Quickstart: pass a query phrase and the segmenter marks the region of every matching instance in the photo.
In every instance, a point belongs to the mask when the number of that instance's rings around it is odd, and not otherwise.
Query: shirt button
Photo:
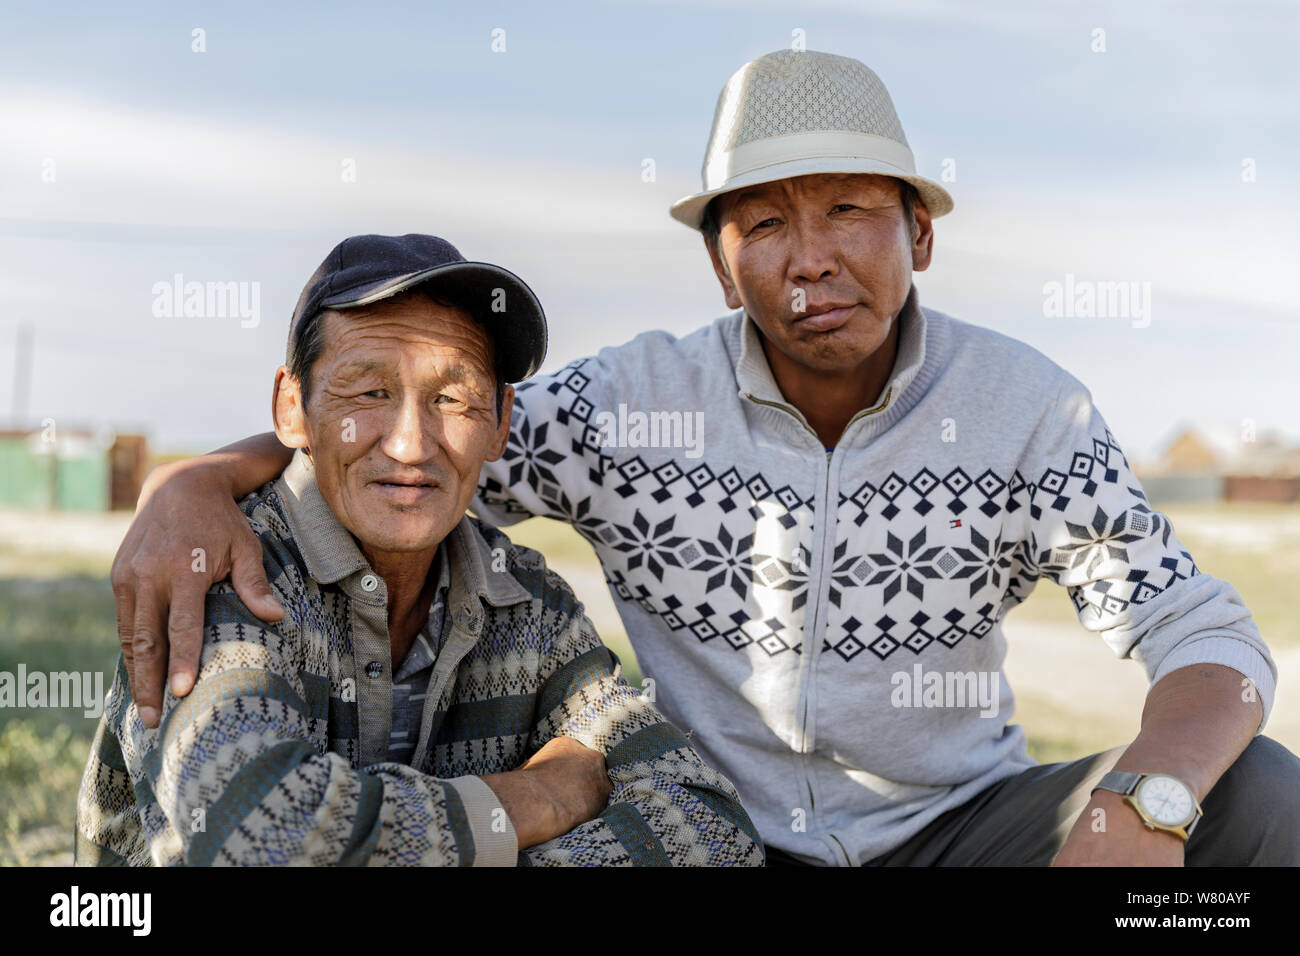
[[[455,619],[458,626],[468,628],[472,617],[472,607],[468,604],[461,604],[455,612]]]
[[[377,661],[372,661],[366,665],[365,671],[367,676],[372,679],[378,678],[382,672],[382,664]]]
[[[361,580],[361,586],[364,591],[368,592],[372,592],[377,589],[379,582],[377,577],[373,574],[366,574]]]

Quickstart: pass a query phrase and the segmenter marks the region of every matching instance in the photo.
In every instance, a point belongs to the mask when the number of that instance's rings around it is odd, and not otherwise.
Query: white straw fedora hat
[[[812,51],[782,50],[749,61],[731,76],[719,96],[702,170],[702,191],[677,201],[669,210],[674,219],[698,230],[706,204],[717,195],[753,185],[814,173],[875,173],[905,180],[916,187],[931,217],[946,215],[955,205],[949,193],[935,182],[915,174],[915,162],[887,89],[874,72],[856,59]]]

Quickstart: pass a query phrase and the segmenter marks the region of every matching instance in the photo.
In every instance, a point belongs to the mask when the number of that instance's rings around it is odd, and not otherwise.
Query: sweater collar
[[[329,507],[319,489],[313,462],[302,449],[298,449],[289,465],[274,485],[285,505],[285,514],[289,529],[313,579],[322,584],[334,584],[363,570],[371,570],[355,538],[340,522]],[[436,560],[445,566],[437,572],[449,576],[452,592],[463,589],[466,594],[500,607],[531,599],[531,594],[509,573],[487,573],[493,558],[490,547],[472,520],[465,514],[441,543]]]
[[[891,374],[876,399],[867,410],[880,411],[896,401],[921,370],[926,358],[927,321],[925,313],[919,306],[917,290],[913,284],[897,318],[900,327],[897,353]],[[781,392],[765,355],[759,330],[747,313],[742,313],[740,356],[735,369],[741,397],[793,408]]]

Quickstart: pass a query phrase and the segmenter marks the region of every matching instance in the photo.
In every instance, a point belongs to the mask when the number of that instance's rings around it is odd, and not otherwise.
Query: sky
[[[394,4],[312,3],[310,16],[251,3],[18,4],[3,0],[0,39],[0,428],[16,414],[12,369],[20,325],[32,327],[34,360],[23,422],[145,432],[157,451],[194,453],[270,428],[270,388],[301,287],[332,246],[348,234],[426,232],[449,238],[467,258],[499,263],[525,278],[546,306],[551,334],[546,371],[652,328],[685,335],[727,311],[699,235],[669,218],[670,203],[699,189],[700,164],[720,88],[743,62],[794,43],[864,61],[888,86],[922,174],[945,182],[957,208],[935,223],[934,264],[914,277],[923,305],[1026,341],[1082,380],[1129,456],[1149,456],[1181,426],[1254,426],[1300,439],[1300,323],[1294,290],[1300,251],[1300,69],[1295,53],[1300,7],[1287,3],[861,1]],[[257,283],[258,318],[159,316],[156,287],[181,281]],[[1146,318],[1047,315],[1045,287],[1070,282],[1128,282],[1150,291]]]

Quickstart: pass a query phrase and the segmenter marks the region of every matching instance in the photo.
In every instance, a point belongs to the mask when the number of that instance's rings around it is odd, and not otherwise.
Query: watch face
[[[1153,775],[1144,779],[1134,795],[1147,814],[1157,823],[1168,826],[1176,826],[1187,822],[1194,816],[1194,800],[1190,791],[1183,783],[1172,777],[1161,775]]]

